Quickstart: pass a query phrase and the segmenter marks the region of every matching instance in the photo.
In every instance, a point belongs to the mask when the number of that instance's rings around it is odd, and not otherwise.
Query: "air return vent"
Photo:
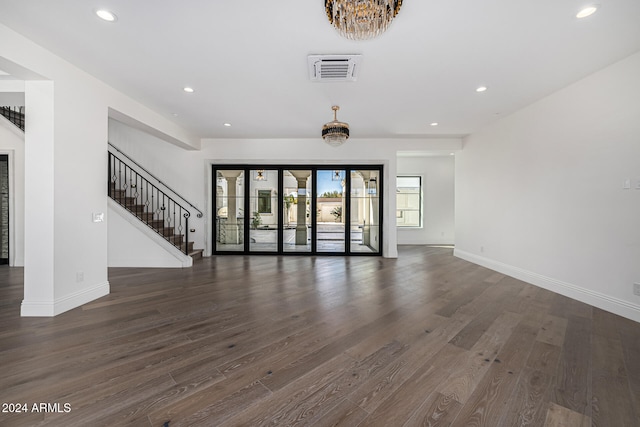
[[[327,82],[332,82],[355,81],[361,64],[361,55],[309,55],[308,59],[310,78],[312,81]]]

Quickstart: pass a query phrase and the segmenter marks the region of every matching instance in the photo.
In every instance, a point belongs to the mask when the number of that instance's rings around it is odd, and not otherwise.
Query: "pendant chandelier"
[[[344,37],[354,40],[363,40],[373,38],[381,34],[386,30],[401,8],[402,0],[325,0],[325,8],[327,16],[330,22],[338,31]]]
[[[323,125],[322,132],[322,137],[325,142],[330,145],[336,147],[342,145],[349,137],[349,126],[347,123],[341,122],[337,120],[337,111],[339,110],[339,106],[332,106],[332,110],[334,111],[334,120]]]

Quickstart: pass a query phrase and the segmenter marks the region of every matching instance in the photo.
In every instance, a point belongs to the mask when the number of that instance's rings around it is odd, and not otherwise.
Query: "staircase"
[[[8,120],[23,131],[25,130],[25,115],[23,106],[16,107],[4,106],[0,106],[0,115],[4,116]]]
[[[169,196],[168,191],[163,190],[151,182],[119,157],[109,151],[109,182],[108,195],[112,199],[182,252],[187,255],[191,256],[194,261],[202,258],[203,249],[193,249],[194,243],[188,240],[190,212],[177,202],[175,197]],[[200,211],[198,217],[203,216]]]

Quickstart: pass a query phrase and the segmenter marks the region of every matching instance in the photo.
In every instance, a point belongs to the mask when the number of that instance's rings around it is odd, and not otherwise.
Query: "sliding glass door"
[[[381,251],[381,222],[382,166],[308,165],[303,166],[253,165],[213,165],[213,176],[215,180],[214,209],[214,254],[282,254],[379,255]]]
[[[230,252],[244,252],[245,248],[244,242],[245,230],[244,228],[245,220],[244,197],[245,171],[240,169],[232,169],[228,170],[217,170],[215,176],[216,181],[215,210],[216,250]]]
[[[345,226],[348,222],[343,215],[346,211],[345,198],[346,178],[346,171],[343,169],[332,169],[328,170],[316,170],[318,184],[316,189],[317,221],[316,232],[315,236],[317,244],[317,251],[323,253],[345,253],[345,241],[347,237],[345,234]]]
[[[351,170],[350,212],[351,210],[351,235],[350,246],[351,252],[370,253],[376,253],[380,251],[380,190],[379,186],[380,178],[380,171],[375,169],[371,170],[363,169]]]
[[[312,252],[311,241],[312,216],[310,215],[311,209],[313,178],[312,170],[308,169],[285,169],[283,172],[283,195],[282,203],[284,216],[283,239],[283,252],[304,253]]]
[[[278,252],[278,232],[280,225],[279,205],[277,200],[278,178],[278,170],[272,169],[251,169],[249,183],[249,210],[250,214],[249,233],[249,250],[252,252]]]

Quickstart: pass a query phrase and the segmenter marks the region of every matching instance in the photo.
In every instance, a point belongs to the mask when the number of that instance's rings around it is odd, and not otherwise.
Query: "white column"
[[[307,181],[311,173],[310,171],[289,171],[296,178],[298,191],[297,206],[297,214],[296,237],[296,245],[306,245],[308,236],[307,235],[308,230],[306,220],[306,199],[307,201],[306,191]]]
[[[55,316],[54,271],[54,114],[53,81],[26,81],[25,86],[25,105],[28,116],[25,122],[25,255],[24,282],[24,298],[21,308],[21,316]]]
[[[238,221],[238,214],[239,212],[237,204],[237,181],[241,174],[242,176],[242,171],[219,171],[225,178],[227,182],[227,221],[225,225],[225,239],[223,243],[230,244],[240,244],[240,237]]]

